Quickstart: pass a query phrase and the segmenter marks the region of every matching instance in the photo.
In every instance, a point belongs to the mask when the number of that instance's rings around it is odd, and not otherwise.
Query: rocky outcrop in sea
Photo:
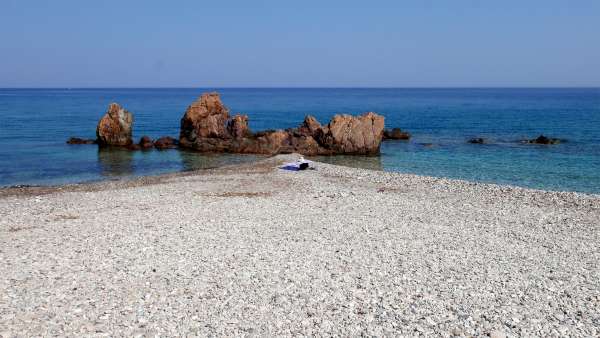
[[[294,152],[307,155],[359,154],[363,155],[378,154],[383,135],[384,117],[370,111],[360,116],[337,115],[326,125],[321,125],[313,116],[307,116],[304,121],[299,127],[285,130],[269,130],[256,133],[252,133],[248,126],[248,117],[244,115],[236,115],[230,118],[229,111],[222,103],[217,93],[205,93],[198,100],[188,107],[181,121],[181,126],[179,142],[181,147],[189,148],[204,152],[219,152],[265,154],[290,153]]]
[[[343,114],[335,115],[328,124],[322,125],[313,117],[309,115],[298,127],[284,130],[269,130],[253,133],[249,128],[247,115],[237,114],[231,117],[228,108],[222,103],[218,93],[205,93],[187,108],[181,120],[179,140],[166,136],[153,141],[149,136],[143,136],[137,144],[132,141],[133,114],[116,103],[110,104],[108,110],[98,123],[96,141],[77,138],[70,138],[66,143],[73,144],[87,144],[96,143],[101,146],[119,146],[132,150],[149,149],[153,147],[157,149],[188,148],[201,152],[258,154],[299,153],[305,155],[336,155],[340,154],[357,155],[378,155],[384,134],[384,117],[373,112],[368,112],[358,116],[354,116]],[[395,128],[390,137],[405,138],[407,134]]]
[[[96,134],[97,138],[97,143],[102,146],[129,146],[133,144],[132,135],[133,115],[118,104],[116,103],[111,103],[105,115],[100,120],[97,126]]]

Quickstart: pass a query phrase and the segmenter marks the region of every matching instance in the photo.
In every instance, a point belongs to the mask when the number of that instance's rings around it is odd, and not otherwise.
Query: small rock
[[[506,338],[506,335],[502,332],[497,330],[490,332],[490,338]]]
[[[390,130],[389,129],[385,129],[383,133],[383,140],[408,140],[411,138],[411,134],[407,132],[402,131],[400,128],[394,128]]]
[[[150,137],[146,136],[143,136],[140,140],[139,142],[139,146],[143,149],[148,149],[153,147],[153,141]]]
[[[534,144],[553,145],[561,143],[561,140],[556,138],[550,138],[543,135],[541,135],[537,137],[537,138],[529,140],[525,140],[524,143]]]
[[[96,142],[96,140],[92,139],[85,139],[74,137],[72,137],[68,139],[66,143],[69,144],[95,144]]]
[[[469,140],[468,139],[468,143],[475,144],[483,144],[485,143],[485,139],[483,138],[473,138]]]
[[[177,148],[178,144],[177,140],[171,137],[167,136],[159,138],[155,141],[154,142],[155,149],[156,148],[160,150]]]
[[[454,336],[463,336],[464,334],[462,330],[458,328],[455,328],[451,330],[451,334]]]

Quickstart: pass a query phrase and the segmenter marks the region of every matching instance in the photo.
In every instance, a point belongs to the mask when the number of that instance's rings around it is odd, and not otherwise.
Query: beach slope
[[[451,336],[598,336],[600,332],[600,197],[573,193],[548,192],[436,178],[363,170],[316,163],[316,170],[290,172],[277,169],[276,165],[295,156],[281,155],[256,164],[126,181],[113,181],[56,188],[3,189],[0,200],[0,336],[182,336],[302,335]]]

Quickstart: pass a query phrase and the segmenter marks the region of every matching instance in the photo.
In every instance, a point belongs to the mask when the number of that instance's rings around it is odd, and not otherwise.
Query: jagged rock
[[[158,139],[154,141],[154,146],[155,148],[160,150],[177,148],[178,144],[177,140],[171,137],[167,136],[159,138]]]
[[[473,144],[483,144],[485,143],[485,139],[483,138],[474,138],[470,139],[466,142]]]
[[[384,130],[383,136],[383,140],[408,140],[411,138],[411,134],[407,132],[402,131],[400,128],[394,128],[390,130],[388,129]]]
[[[96,140],[92,139],[85,139],[74,137],[72,137],[68,139],[66,143],[69,144],[95,144],[96,142]]]
[[[308,114],[305,118],[305,119],[298,129],[300,133],[300,134],[308,136],[316,137],[316,138],[320,137],[320,135],[322,131],[322,127],[320,123],[313,116],[309,115]]]
[[[111,103],[105,115],[99,121],[96,132],[98,144],[102,146],[108,145],[111,146],[128,146],[132,144],[132,131],[133,117],[131,113],[123,108],[118,103]]]
[[[286,130],[275,130],[265,131],[254,134],[248,129],[248,117],[244,115],[236,115],[229,120],[229,110],[221,103],[218,93],[205,93],[187,109],[181,121],[180,146],[194,149],[203,152],[221,152],[271,154],[296,152],[306,155],[363,154],[378,154],[383,134],[384,118],[374,113],[366,113],[357,117],[346,115],[336,115],[328,125],[322,126],[313,116],[307,116],[302,124],[297,128]]]
[[[229,111],[222,103],[218,93],[203,93],[200,98],[189,106],[181,120],[180,137],[181,144],[192,148],[198,139],[209,138],[219,138],[224,139],[229,138],[229,133],[226,128],[229,117]]]
[[[153,147],[154,145],[153,141],[150,137],[146,136],[144,136],[140,139],[139,144],[139,146],[143,149],[149,149]]]
[[[230,136],[235,139],[240,139],[251,136],[251,133],[248,126],[248,115],[240,115],[238,114],[228,121],[227,126],[227,130]]]
[[[561,143],[561,140],[556,138],[549,138],[543,135],[539,135],[536,139],[526,140],[523,142],[527,143],[534,144],[553,145]]]

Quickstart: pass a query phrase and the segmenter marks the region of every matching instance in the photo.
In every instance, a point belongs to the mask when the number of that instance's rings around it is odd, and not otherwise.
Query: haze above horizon
[[[597,33],[600,29],[600,2],[587,0],[577,2],[532,0],[525,3],[515,0],[493,3],[459,0],[442,4],[432,1],[378,1],[369,5],[365,2],[343,1],[288,3],[273,1],[224,1],[207,3],[200,1],[126,1],[83,2],[68,0],[54,2],[6,0],[0,3],[0,88],[186,88],[326,87],[353,88],[600,87],[600,45]]]

